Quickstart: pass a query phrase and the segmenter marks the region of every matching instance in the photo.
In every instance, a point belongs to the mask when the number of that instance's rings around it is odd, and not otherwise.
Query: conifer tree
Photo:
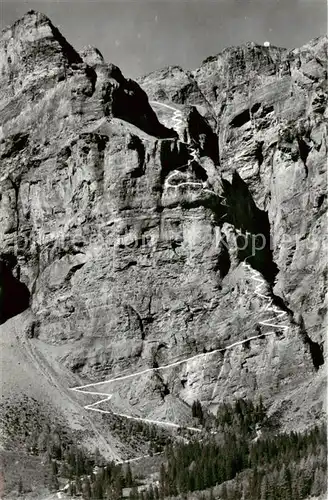
[[[83,498],[86,500],[90,500],[92,495],[92,493],[90,481],[88,477],[87,476],[84,480],[82,488]],[[79,493],[79,488],[78,491]]]
[[[57,491],[59,488],[59,484],[57,476],[54,472],[53,470],[50,475],[49,488],[53,491]]]
[[[77,494],[81,493],[83,489],[82,487],[82,483],[80,477],[76,477],[75,482],[76,490]],[[88,481],[90,486],[90,482],[88,478],[86,478],[86,481]],[[91,490],[90,492],[90,497],[91,495]]]
[[[92,498],[99,500],[103,499],[104,494],[103,485],[102,476],[100,473],[96,478],[95,482],[92,485]]]
[[[228,494],[227,487],[225,483],[223,483],[221,487],[221,491],[220,492],[222,499],[223,500],[228,500]]]
[[[131,468],[129,463],[128,462],[126,473],[125,480],[125,484],[127,487],[131,487],[133,483],[133,480]]]
[[[155,500],[155,498],[154,489],[152,484],[150,484],[150,486],[148,490],[148,496],[149,500]]]
[[[159,500],[160,499],[159,490],[158,486],[156,485],[154,488],[154,496],[155,500]]]
[[[77,492],[76,491],[76,487],[74,482],[70,481],[69,484],[69,494],[72,498],[73,497],[75,496]]]
[[[58,473],[58,468],[56,460],[52,460],[52,473],[55,475],[59,474]]]

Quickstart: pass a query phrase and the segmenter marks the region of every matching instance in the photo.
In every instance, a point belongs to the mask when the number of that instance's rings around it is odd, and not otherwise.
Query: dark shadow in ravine
[[[28,287],[13,275],[14,262],[12,257],[11,259],[0,260],[0,324],[4,323],[9,319],[21,313],[29,307],[30,297]]]

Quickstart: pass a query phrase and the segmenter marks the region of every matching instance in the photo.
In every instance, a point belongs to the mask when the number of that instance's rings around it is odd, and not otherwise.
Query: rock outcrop
[[[323,336],[327,310],[325,295],[327,287],[325,216],[327,205],[326,189],[327,117],[326,59],[327,39],[322,37],[295,51],[249,44],[228,50],[205,61],[199,69],[190,73],[176,67],[150,74],[136,82],[125,78],[117,67],[105,63],[100,53],[90,46],[77,53],[44,15],[32,11],[3,32],[0,47],[0,152],[1,156],[0,249],[2,288],[1,321],[5,322],[28,307],[33,317],[29,331],[32,343],[52,365],[86,383],[160,366],[207,353],[174,367],[117,383],[108,390],[119,394],[124,412],[162,420],[185,415],[185,408],[198,398],[213,412],[220,402],[260,393],[285,427],[306,427],[321,416],[324,387]],[[281,329],[260,324],[271,318],[270,299],[276,308],[274,323],[281,324]],[[258,296],[253,270],[262,281],[264,293]],[[247,343],[227,347],[250,337],[258,337]]]

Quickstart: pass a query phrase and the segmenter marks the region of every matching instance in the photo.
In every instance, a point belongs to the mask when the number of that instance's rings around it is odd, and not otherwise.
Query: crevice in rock
[[[134,178],[140,177],[144,174],[145,170],[145,147],[142,141],[138,136],[132,135],[131,135],[130,139],[127,145],[128,149],[134,150],[137,152],[138,158],[138,167],[135,168],[131,173],[131,177]]]
[[[88,66],[87,66],[85,70],[86,75],[89,80],[91,84],[91,91],[89,92],[85,92],[85,94],[89,97],[91,97],[94,93],[96,88],[97,80],[97,75],[96,71],[92,68]]]
[[[11,184],[15,194],[15,204],[16,224],[16,228],[15,230],[17,234],[17,241],[19,236],[18,230],[19,232],[20,221],[19,217],[18,202],[19,192],[20,184],[20,180],[16,181],[16,182],[10,177],[9,176],[9,180]]]
[[[243,350],[250,350],[251,344],[250,346],[251,341],[249,339],[248,341],[246,337],[245,336],[243,340],[245,341],[243,345]]]
[[[247,109],[245,110],[233,118],[230,123],[230,126],[234,128],[238,128],[242,126],[251,120],[251,117],[249,109]]]
[[[160,382],[160,386],[156,389],[158,390],[163,401],[165,401],[165,397],[171,394],[171,392],[169,388],[167,383],[165,383],[163,379],[159,373],[155,371],[155,375],[159,382]],[[158,367],[157,365],[156,369]]]
[[[30,339],[37,338],[38,338],[39,333],[40,323],[39,321],[32,321],[28,326],[26,330],[25,331],[26,337]]]
[[[315,370],[317,370],[324,364],[323,345],[316,342],[311,339],[308,334],[306,330],[304,320],[302,315],[299,322],[300,333],[304,343],[308,346],[309,350]]]
[[[152,366],[154,368],[159,368],[160,364],[158,361],[158,356],[159,354],[161,349],[167,349],[168,347],[169,346],[165,343],[160,343],[155,349],[155,351],[153,351],[153,355]],[[156,375],[158,375],[159,376],[157,372]]]
[[[323,204],[325,200],[327,197],[328,196],[324,193],[325,194],[321,194],[318,198],[317,203],[317,209],[319,210]]]
[[[307,161],[308,155],[311,149],[302,138],[298,136],[297,139],[300,155],[302,161],[305,169],[306,174],[306,178],[308,176],[308,172]]]
[[[168,347],[166,343],[161,343],[158,345],[157,352],[161,349],[163,348],[167,348]]]
[[[208,178],[207,172],[206,171],[202,166],[195,162],[193,162],[192,165],[192,170],[196,177],[202,181],[206,181]]]
[[[192,107],[190,112],[188,116],[188,128],[189,134],[192,139],[196,144],[202,154],[211,158],[215,164],[219,164],[219,143],[217,134],[215,134],[206,119],[201,116],[195,107]]]
[[[112,90],[112,110],[113,116],[126,121],[136,126],[145,132],[152,136],[164,139],[165,138],[177,138],[178,136],[177,132],[172,129],[169,129],[159,122],[156,114],[149,104],[147,94],[141,89],[137,83],[132,80],[128,79]]]
[[[65,279],[65,281],[70,281],[74,274],[86,264],[84,263],[79,263],[72,267],[68,273]]]
[[[39,244],[36,242],[35,243],[36,248],[34,261],[35,263],[36,271],[35,275],[31,288],[31,296],[33,297],[37,287],[37,283],[40,275],[41,270],[40,269],[41,265],[40,258],[41,253]]]
[[[24,283],[20,282],[19,277],[15,277],[13,271],[17,263],[17,259],[12,255],[2,255],[0,258],[0,325],[9,319],[21,313],[29,307],[30,297],[30,293],[27,287]]]
[[[167,175],[172,171],[176,169],[180,169],[181,171],[181,166],[187,164],[190,157],[188,149],[185,145],[176,140],[170,141],[162,141],[160,147],[161,176],[160,178],[161,186],[161,191],[163,188],[164,182]]]
[[[255,103],[251,108],[251,113],[254,114],[260,109],[261,105],[261,103]]]
[[[215,272],[219,271],[221,280],[223,280],[226,275],[228,274],[230,269],[231,263],[226,237],[223,233],[219,246],[219,250],[217,262],[214,269]]]
[[[163,390],[161,391],[161,395],[164,400],[165,398],[165,396],[169,395],[171,393],[169,388],[167,384],[163,382]]]
[[[84,360],[78,360],[80,361],[76,361],[70,368],[70,370],[74,373],[81,373],[86,363],[86,361]]]
[[[238,257],[240,261],[246,260],[253,268],[261,273],[269,284],[273,285],[276,276],[278,272],[278,268],[273,259],[273,255],[270,246],[271,239],[268,213],[258,208],[255,203],[246,183],[241,178],[235,170],[231,184],[227,181],[223,179],[224,192],[227,202],[227,216],[224,221],[229,222],[241,232],[237,237]]]
[[[292,321],[294,316],[294,315],[293,311],[289,308],[286,301],[281,297],[274,294],[272,290],[272,287],[270,287],[269,296],[272,300],[274,305],[281,309],[283,311],[287,313],[289,317],[290,321]]]
[[[258,164],[258,167],[261,167],[262,164],[264,159],[263,154],[263,146],[264,142],[263,141],[259,141],[258,143],[257,141],[255,152],[255,156],[257,160]]]
[[[262,117],[260,118],[263,118],[270,113],[272,113],[274,110],[274,106],[272,105],[267,105],[269,106],[264,106],[260,116]]]
[[[133,316],[137,321],[138,326],[141,334],[141,340],[145,340],[145,336],[144,325],[141,317],[134,307],[129,304],[125,304],[125,306],[124,307],[127,313],[128,317],[128,327],[130,330],[133,325],[132,326],[132,322]]]
[[[11,136],[7,137],[4,143],[2,143],[0,157],[4,158],[8,158],[14,156],[21,151],[27,146],[29,139],[29,134],[18,133]]]

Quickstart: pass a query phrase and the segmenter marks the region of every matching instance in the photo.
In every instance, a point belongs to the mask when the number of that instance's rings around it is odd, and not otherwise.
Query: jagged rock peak
[[[70,64],[75,63],[81,63],[82,59],[72,46],[68,42],[58,29],[54,26],[49,18],[44,14],[34,10],[30,10],[11,26],[6,27],[3,31],[1,37],[3,41],[6,53],[14,52],[21,58],[22,62],[26,63],[24,57],[33,52],[42,52],[45,58],[56,53],[60,52]],[[19,44],[13,41],[19,40]]]
[[[82,58],[84,62],[91,66],[94,66],[98,64],[104,64],[104,60],[103,56],[99,50],[99,49],[93,46],[89,45],[87,46],[82,48],[79,52],[79,54]]]
[[[34,10],[29,10],[20,18],[11,25],[9,25],[4,28],[3,28],[2,32],[4,32],[8,30],[14,30],[22,25],[27,25],[32,23],[32,21],[35,25],[46,24],[52,25],[51,20],[44,14],[38,11]]]

